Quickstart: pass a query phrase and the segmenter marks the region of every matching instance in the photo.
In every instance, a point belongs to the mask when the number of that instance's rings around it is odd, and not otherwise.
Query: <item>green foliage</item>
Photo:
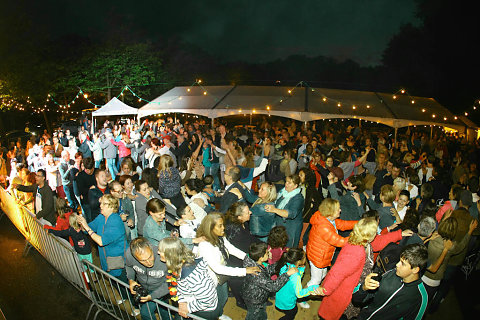
[[[58,78],[52,86],[52,92],[62,92],[66,91],[77,92],[79,87],[85,91],[97,96],[96,103],[100,104],[105,102],[110,98],[119,94],[122,88],[126,85],[131,86],[140,97],[149,97],[158,95],[158,88],[145,85],[154,83],[163,82],[169,79],[167,73],[163,70],[163,66],[158,54],[153,50],[152,46],[146,43],[138,43],[136,44],[108,45],[109,46],[94,46],[91,50],[72,66],[66,66],[66,72],[64,76]],[[125,95],[126,102],[134,102],[135,98],[130,95]],[[104,96],[103,101],[97,99],[100,94]]]

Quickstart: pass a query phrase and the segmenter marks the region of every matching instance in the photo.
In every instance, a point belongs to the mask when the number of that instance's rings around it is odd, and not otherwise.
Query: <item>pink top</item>
[[[131,150],[130,149],[126,147],[125,143],[122,140],[118,142],[114,141],[116,140],[111,139],[112,144],[118,147],[119,147],[119,158],[123,158],[131,155]]]
[[[279,261],[283,254],[283,253],[287,251],[287,247],[279,248],[271,248],[269,245],[268,248],[270,248],[272,256],[272,258],[268,260],[269,265],[270,264],[273,264]]]

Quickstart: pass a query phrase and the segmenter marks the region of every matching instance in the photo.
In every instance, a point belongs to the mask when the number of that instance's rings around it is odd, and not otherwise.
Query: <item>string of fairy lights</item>
[[[72,106],[79,99],[83,98],[89,104],[98,109],[104,105],[93,102],[90,94],[80,88],[73,98],[67,103],[59,103],[54,94],[50,93],[46,96],[45,104],[41,107],[33,105],[29,97],[24,98],[22,102],[5,95],[0,95],[0,102],[2,106],[20,111],[32,110],[34,113],[53,112],[71,114],[80,114],[80,111],[71,110]],[[363,108],[369,110],[376,106],[369,104],[355,104],[337,98],[333,98],[324,93],[321,89],[311,87],[304,81],[300,81],[294,86],[287,89],[283,94],[276,97],[270,102],[258,108],[266,110],[268,115],[278,106],[285,102],[296,94],[298,88],[303,88],[309,90],[325,104],[329,103],[336,105],[340,113],[352,109],[347,114],[354,112],[358,113]],[[392,99],[391,103],[405,103],[405,99],[409,100],[409,104],[414,105],[420,109],[422,113],[431,113],[431,119],[439,121],[458,120],[458,116],[454,115],[452,120],[445,115],[440,115],[435,113],[427,107],[422,105],[404,89],[402,88],[391,95]],[[168,99],[160,101],[149,100],[137,94],[129,85],[125,85],[117,96],[118,100],[129,92],[133,95],[138,102],[144,102],[148,104],[171,105],[176,100],[183,100],[182,95],[174,96]],[[208,97],[216,103],[220,102],[220,98],[210,92],[203,84],[202,79],[196,79],[194,83],[187,87],[185,94],[187,96],[193,93],[193,87],[197,86],[201,89],[201,93],[204,97]],[[235,106],[225,103],[224,106],[227,109],[236,109],[238,114],[257,113],[256,108],[245,110],[240,106]],[[468,116],[470,112],[480,109],[480,99],[477,99],[469,110],[465,111],[463,115]],[[56,107],[54,110],[48,103],[53,103]],[[360,116],[353,117],[362,120]],[[195,94],[199,95],[196,90]]]

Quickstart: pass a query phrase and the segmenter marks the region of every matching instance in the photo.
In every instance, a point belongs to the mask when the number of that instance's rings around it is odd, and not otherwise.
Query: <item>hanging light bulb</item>
[[[432,114],[432,118],[435,118],[437,116],[434,114]]]
[[[322,100],[325,102],[327,101],[327,98],[325,97],[324,96]]]
[[[411,103],[414,104],[416,102],[413,100],[411,100]]]
[[[401,93],[404,94],[405,92],[405,90],[403,89],[401,89]]]
[[[396,95],[393,95],[393,99],[395,100],[397,98]]]
[[[205,91],[204,90],[203,95],[207,95],[207,91]]]
[[[465,116],[468,116],[468,114],[469,113],[465,112]]]
[[[371,106],[367,105],[366,108],[369,109],[370,107]]]
[[[339,107],[341,107],[341,103],[340,102],[336,105]]]
[[[187,92],[190,92],[192,90],[189,88],[188,87]]]
[[[458,118],[459,117],[455,116],[454,119],[457,120]]]
[[[88,98],[88,94],[84,93],[86,94],[83,95],[86,100]]]
[[[426,109],[422,109],[422,112],[426,112]]]

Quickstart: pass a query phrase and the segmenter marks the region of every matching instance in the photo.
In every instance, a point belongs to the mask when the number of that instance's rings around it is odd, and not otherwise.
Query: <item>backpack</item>
[[[285,174],[281,172],[280,168],[280,164],[282,160],[282,159],[277,160],[271,159],[269,163],[266,168],[265,177],[267,181],[273,182],[277,182],[285,179]]]
[[[400,261],[400,255],[404,246],[405,241],[402,239],[399,244],[392,242],[388,244],[385,248],[381,250],[377,258],[376,263],[373,268],[372,272],[377,274],[382,275],[386,272],[395,268],[396,264]]]

